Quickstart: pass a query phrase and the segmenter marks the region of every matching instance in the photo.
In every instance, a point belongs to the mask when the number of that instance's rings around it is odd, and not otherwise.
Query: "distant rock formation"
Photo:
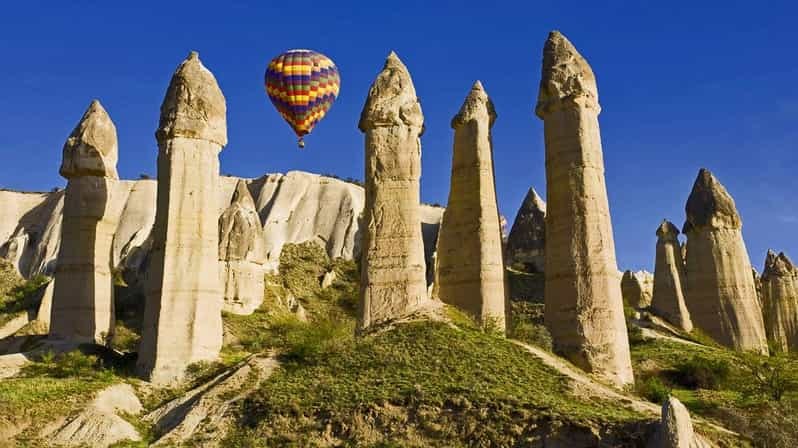
[[[156,384],[168,384],[182,379],[187,365],[199,361],[216,359],[222,344],[222,290],[219,271],[219,153],[227,141],[225,100],[212,73],[203,66],[196,52],[192,52],[174,73],[161,108],[160,126],[156,133],[159,147],[158,168],[159,183],[151,260],[147,283],[145,312],[137,367],[141,375]]]
[[[698,175],[686,205],[686,220],[683,231],[688,237],[688,246],[686,268],[687,283],[686,294],[687,304],[693,324],[722,345],[738,350],[753,350],[765,353],[768,351],[763,319],[751,270],[751,265],[741,232],[742,223],[733,199],[716,178],[707,169],[701,169]]]
[[[358,218],[364,207],[364,190],[360,186],[334,178],[300,171],[291,171],[285,174],[269,174],[253,179],[245,179],[255,201],[257,211],[264,229],[266,244],[264,251],[266,270],[276,272],[283,244],[314,240],[324,246],[330,258],[357,259],[360,254],[360,227]],[[64,190],[50,193],[0,192],[0,256],[10,260],[24,277],[30,278],[40,274],[52,275],[56,265],[56,257],[59,250]],[[121,192],[119,200],[124,206],[114,238],[113,257],[115,267],[129,284],[143,280],[152,242],[150,237],[156,209],[157,181],[153,179],[119,181]],[[433,271],[432,259],[443,208],[422,204],[420,208],[422,232],[429,271]],[[231,202],[239,177],[221,177],[220,216]]]
[[[511,266],[514,264],[523,265],[525,272],[544,272],[545,262],[545,228],[546,204],[534,188],[530,188],[516,216],[507,239],[506,250],[506,263]]]
[[[765,268],[761,278],[762,288],[764,321],[767,336],[773,348],[782,352],[798,352],[798,270],[788,257],[782,252],[777,255],[769,249],[765,262]]]
[[[621,277],[621,287],[623,299],[625,303],[634,308],[645,308],[650,306],[652,299],[654,278],[652,273],[645,271],[634,271],[626,270]]]
[[[653,313],[665,319],[685,332],[693,331],[693,326],[685,300],[684,288],[686,284],[685,266],[681,255],[682,251],[678,240],[679,230],[674,224],[664,219],[656,232],[657,238],[654,281],[651,308]]]
[[[265,255],[264,251],[265,241],[262,227],[251,195],[244,180],[239,180],[231,204],[219,219],[220,236],[219,257],[222,265],[221,272],[224,289],[224,310],[232,313],[247,315],[252,313],[262,304],[264,297],[264,269]]]
[[[424,310],[428,304],[426,274],[419,205],[420,193],[419,179],[421,174],[421,148],[419,136],[423,131],[423,116],[409,72],[393,51],[388,57],[382,70],[370,88],[358,127],[365,135],[365,205],[363,216],[361,285],[358,326],[361,331],[380,323],[402,318]]]
[[[667,401],[663,404],[657,443],[652,445],[657,448],[711,448],[711,445],[694,432],[691,418],[689,413],[685,406],[675,397],[669,397]]]
[[[536,113],[544,122],[546,154],[547,203],[545,262],[545,323],[551,333],[555,350],[583,369],[595,373],[620,386],[633,383],[633,376],[606,189],[598,116],[600,109],[595,78],[591,68],[570,42],[559,32],[553,31],[549,36],[544,49],[542,75]]]
[[[64,197],[63,220],[53,296],[50,323],[50,336],[78,342],[94,342],[103,344],[110,340],[114,330],[114,303],[111,248],[121,208],[116,167],[118,152],[116,128],[99,101],[94,100],[65,143],[60,174],[68,180]]]
[[[453,119],[451,125],[455,129],[450,192],[438,239],[433,296],[470,314],[479,322],[493,325],[502,332],[506,331],[505,306],[506,300],[501,230],[496,196],[492,152],[491,128],[496,117],[494,106],[478,80],[473,86],[459,112]]]

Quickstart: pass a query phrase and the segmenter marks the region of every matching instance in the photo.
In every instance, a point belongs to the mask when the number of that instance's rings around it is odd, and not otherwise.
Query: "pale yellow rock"
[[[63,156],[60,174],[67,179],[85,176],[91,176],[118,179],[116,167],[118,159],[118,149],[116,128],[107,113],[98,100],[94,100],[84,114],[79,123],[68,138],[63,148]]]
[[[142,412],[143,408],[132,387],[128,384],[118,384],[109,387],[100,392],[95,399],[84,408],[78,415],[71,418],[62,426],[52,433],[43,435],[57,446],[78,446],[107,447],[123,440],[140,441],[141,437],[133,425],[119,415],[121,414],[136,415]]]
[[[546,204],[534,188],[530,188],[516,216],[507,239],[506,249],[505,249],[507,264],[511,266],[515,264],[526,272],[543,272],[545,265],[545,226]]]
[[[382,71],[371,86],[359,123],[359,128],[365,135],[365,206],[363,211],[361,286],[358,322],[358,329],[362,331],[372,326],[409,316],[425,310],[429,304],[426,287],[426,271],[419,205],[420,196],[421,154],[420,135],[423,130],[423,116],[409,72],[396,55],[391,52]]]
[[[563,35],[555,31],[550,34],[544,49],[542,76],[536,113],[544,122],[546,157],[547,201],[545,259],[545,323],[552,336],[554,349],[578,366],[620,386],[632,383],[633,379],[626,326],[604,175],[604,167],[598,119],[600,109],[595,78],[587,62]]]
[[[68,179],[64,200],[60,248],[58,254],[49,331],[50,337],[80,342],[106,343],[114,333],[114,302],[112,268],[112,243],[123,201],[119,200],[116,168],[117,156],[117,139],[115,127],[100,103],[94,100],[64,145],[61,175]]]
[[[199,361],[209,361],[217,358],[222,344],[222,328],[221,313],[223,298],[219,267],[219,153],[226,142],[226,111],[225,100],[213,76],[201,63],[196,53],[192,52],[174,74],[161,108],[160,126],[156,134],[159,146],[157,210],[152,234],[153,244],[147,276],[146,301],[137,367],[140,375],[156,384],[169,384],[182,379],[189,364]]]
[[[674,397],[670,397],[662,406],[661,420],[658,437],[659,437],[659,443],[653,445],[659,448],[711,448],[711,445],[698,435],[694,431],[691,418],[687,409],[679,400]]]
[[[338,179],[300,171],[292,171],[285,174],[270,174],[254,179],[244,179],[248,184],[263,224],[266,242],[266,271],[276,272],[283,244],[316,240],[324,246],[330,258],[358,259],[361,251],[359,234],[361,229],[358,217],[362,214],[364,203],[364,190],[361,186]],[[10,215],[0,215],[0,230],[7,233],[0,235],[0,256],[11,260],[22,276],[27,278],[53,274],[60,242],[62,211],[64,190],[50,193],[33,193],[0,191],[0,210],[11,210]],[[120,181],[121,196],[128,190],[113,242],[113,259],[117,270],[121,271],[129,285],[144,277],[147,258],[151,249],[151,232],[156,211],[157,181],[153,179]],[[422,204],[420,209],[422,232],[430,282],[434,265],[431,261],[435,250],[438,228],[444,208]],[[222,176],[218,215],[223,213],[230,203],[239,178]]]
[[[625,303],[634,308],[645,308],[650,306],[652,299],[654,279],[652,273],[645,271],[634,271],[627,270],[622,274],[621,281],[622,296]]]
[[[742,223],[733,199],[716,178],[707,169],[701,169],[698,175],[686,205],[687,217],[683,231],[687,235],[689,248],[686,263],[686,302],[694,326],[721,344],[737,350],[752,350],[764,353],[768,351],[762,313],[757,298],[756,288],[751,273],[751,265],[741,232]]]
[[[224,310],[232,313],[247,315],[252,313],[262,304],[264,297],[264,282],[265,242],[263,230],[252,197],[244,180],[239,180],[230,205],[219,219],[220,236],[219,257],[222,265],[221,272],[224,289]]]
[[[686,283],[685,265],[682,256],[682,251],[678,240],[679,230],[675,225],[665,219],[656,231],[657,239],[653,293],[651,307],[653,313],[663,318],[687,333],[693,330],[693,326],[685,300],[684,290]]]
[[[761,278],[762,288],[764,322],[767,336],[773,348],[782,352],[798,352],[798,270],[788,257],[782,252],[777,255],[769,249],[765,262],[765,268]]]
[[[506,330],[505,314],[507,297],[505,290],[504,267],[502,253],[502,240],[495,188],[491,131],[496,116],[493,105],[481,84],[478,80],[472,88],[460,110],[451,123],[454,133],[451,183],[448,201],[438,236],[433,296],[466,312],[478,321],[490,325],[501,332]]]

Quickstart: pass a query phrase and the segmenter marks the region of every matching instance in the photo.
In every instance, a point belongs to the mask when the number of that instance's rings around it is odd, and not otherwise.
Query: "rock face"
[[[221,262],[222,280],[224,287],[224,310],[238,314],[251,314],[260,306],[264,298],[264,283],[265,241],[262,227],[252,198],[245,181],[239,180],[230,206],[222,215],[219,221],[220,233],[219,258]]]
[[[426,269],[422,236],[419,201],[420,197],[421,152],[420,135],[423,130],[423,116],[409,72],[393,51],[387,59],[384,67],[370,88],[358,127],[365,135],[365,206],[363,214],[361,285],[358,326],[361,331],[378,324],[411,315],[424,310],[428,302],[426,283]]]
[[[658,443],[654,444],[657,448],[708,448],[712,445],[710,445],[694,432],[691,418],[687,409],[678,399],[671,397],[663,404],[662,411],[661,420],[658,437]]]
[[[60,174],[68,180],[64,200],[61,244],[58,256],[50,324],[50,336],[81,342],[105,343],[114,333],[114,308],[111,249],[120,211],[116,165],[118,156],[116,128],[103,107],[95,99],[65,143]]]
[[[751,273],[751,265],[741,232],[742,223],[733,199],[716,178],[706,169],[701,168],[686,205],[687,218],[683,230],[688,239],[688,246],[686,266],[687,285],[686,292],[687,304],[693,324],[719,343],[737,350],[752,350],[767,353],[767,345],[762,313],[758,303],[755,285]]]
[[[276,271],[283,244],[314,240],[323,245],[331,258],[354,259],[360,256],[360,228],[358,218],[364,207],[364,190],[360,186],[337,179],[299,171],[292,171],[285,174],[268,174],[255,179],[245,179],[255,201],[257,211],[264,229],[266,242],[265,253],[267,270]],[[30,278],[40,274],[50,275],[54,272],[60,239],[64,190],[50,193],[0,192],[0,256],[9,259],[24,277]],[[155,216],[157,189],[157,180],[142,179],[134,181],[119,181],[120,198],[123,208],[114,237],[113,256],[115,267],[122,272],[128,284],[143,280],[152,242],[150,236]],[[433,271],[430,261],[435,250],[438,228],[444,208],[421,204],[421,224],[429,272]],[[231,201],[239,179],[235,177],[221,177],[220,216]]]
[[[547,201],[545,259],[545,323],[551,333],[555,350],[583,369],[600,375],[617,385],[633,383],[633,377],[605,182],[603,158],[598,120],[600,109],[595,78],[589,65],[565,37],[557,31],[550,33],[544,49],[542,76],[536,113],[544,122],[546,155]]]
[[[686,278],[684,262],[682,258],[682,251],[678,240],[679,230],[675,225],[665,219],[656,231],[657,238],[653,294],[651,305],[651,309],[653,313],[662,317],[672,324],[684,331],[689,332],[693,330],[693,326],[685,300],[684,288],[686,284]]]
[[[762,284],[763,308],[766,333],[772,347],[783,352],[798,352],[798,270],[787,256],[782,252],[777,255],[769,249],[765,262],[765,268],[761,278]]]
[[[109,387],[100,392],[97,396],[83,411],[53,433],[48,435],[48,439],[58,446],[80,446],[107,447],[125,440],[140,441],[141,437],[135,427],[118,414],[136,415],[142,412],[143,408],[132,387],[128,384],[118,384]]]
[[[453,119],[451,125],[455,131],[450,192],[438,238],[433,296],[459,308],[474,316],[478,321],[494,325],[503,333],[506,327],[505,316],[506,300],[501,230],[496,198],[492,152],[491,128],[496,117],[492,103],[482,87],[481,82],[476,81],[459,112]]]
[[[626,270],[621,277],[621,289],[624,302],[635,308],[645,308],[650,306],[652,300],[654,277],[650,272],[644,271],[634,271]]]
[[[174,73],[161,108],[161,119],[156,135],[159,144],[157,208],[152,234],[153,244],[146,288],[146,303],[137,368],[142,376],[157,384],[166,384],[182,379],[186,366],[196,361],[216,359],[222,344],[222,288],[219,271],[219,205],[220,190],[218,154],[226,143],[226,109],[225,100],[212,73],[202,65],[196,52],[192,52]]]
[[[524,266],[524,271],[538,273],[544,271],[545,259],[545,228],[546,204],[534,189],[530,188],[516,216],[507,239],[506,250],[505,248],[507,265],[520,264]]]

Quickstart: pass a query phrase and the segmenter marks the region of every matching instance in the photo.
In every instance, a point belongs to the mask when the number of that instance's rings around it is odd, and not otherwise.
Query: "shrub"
[[[788,393],[798,391],[798,372],[796,372],[795,360],[791,360],[787,355],[779,353],[769,357],[762,356],[758,354],[749,352],[743,352],[736,355],[740,368],[747,374],[743,392],[747,395],[760,395],[778,402]]]
[[[637,383],[637,391],[639,395],[651,402],[661,404],[665,402],[670,395],[670,388],[657,377],[655,375]]]
[[[687,388],[694,389],[715,389],[725,383],[729,377],[731,371],[731,367],[728,361],[721,359],[712,359],[696,355],[691,358],[676,365],[672,377],[675,382]]]
[[[113,376],[113,372],[104,368],[103,363],[97,356],[84,354],[79,349],[61,354],[56,355],[51,351],[43,354],[39,360],[24,367],[22,371],[23,375],[30,377],[37,376],[45,376],[53,378],[67,378],[74,377],[88,379],[107,379]]]

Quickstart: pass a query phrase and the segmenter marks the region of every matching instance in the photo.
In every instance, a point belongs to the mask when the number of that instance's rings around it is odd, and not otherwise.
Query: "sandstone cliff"
[[[360,255],[359,239],[360,223],[358,219],[363,210],[364,190],[360,186],[337,179],[299,171],[291,171],[285,174],[269,174],[253,179],[245,179],[252,195],[265,233],[266,245],[265,251],[266,267],[270,270],[276,270],[283,244],[315,240],[321,242],[331,258],[353,259]],[[40,274],[53,275],[59,246],[64,190],[42,193],[21,192],[2,190],[0,194],[0,256],[10,259],[25,278]],[[124,203],[115,235],[113,247],[113,259],[117,268],[125,268],[127,281],[134,280],[140,273],[149,252],[148,238],[154,221],[157,180],[120,181],[119,188],[130,193],[121,199]],[[443,208],[423,204],[420,209],[422,230],[428,267],[431,263]],[[230,203],[239,177],[222,177],[219,217]]]

